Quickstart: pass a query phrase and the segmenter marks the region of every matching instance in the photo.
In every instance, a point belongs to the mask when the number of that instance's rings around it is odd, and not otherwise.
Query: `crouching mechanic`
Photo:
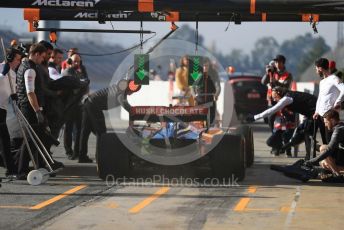
[[[299,138],[299,136],[297,132],[301,132],[302,129],[305,135],[310,133],[314,135],[316,134],[317,128],[313,129],[314,125],[314,121],[312,117],[315,111],[316,107],[317,97],[311,94],[303,92],[293,91],[288,91],[287,89],[280,87],[276,87],[272,89],[272,99],[277,102],[274,106],[266,110],[259,114],[255,115],[250,115],[246,118],[247,122],[252,122],[269,116],[285,108],[288,110],[305,116],[305,119],[294,132],[293,136],[287,145],[289,148],[291,145],[300,144],[295,140]],[[320,130],[323,143],[327,143],[325,135],[325,129],[321,120],[319,118],[316,123]],[[309,159],[310,155],[310,150],[309,150],[306,157]],[[302,138],[303,140],[307,140],[307,138]],[[283,148],[287,148],[284,145]],[[306,142],[306,146],[308,145]]]
[[[135,92],[139,90],[140,86],[134,84],[134,80],[126,81],[128,80],[123,80],[116,84],[112,85],[106,88],[101,89],[91,94],[85,99],[83,107],[82,118],[81,132],[80,143],[80,148],[79,163],[91,163],[92,159],[89,158],[87,154],[88,150],[88,139],[91,132],[95,134],[97,138],[97,145],[102,134],[106,133],[106,129],[105,118],[102,110],[108,110],[117,107],[121,105],[129,112],[129,106],[126,99],[126,95],[130,95],[130,93]],[[126,89],[128,87],[133,90],[131,92]]]
[[[320,148],[321,155],[306,162],[306,165],[310,165],[315,166],[319,164],[321,167],[332,172],[334,175],[339,176],[341,171],[344,172],[344,123],[341,123],[339,119],[339,113],[334,110],[330,110],[323,115],[325,125],[329,131],[333,131],[328,145],[321,145]]]

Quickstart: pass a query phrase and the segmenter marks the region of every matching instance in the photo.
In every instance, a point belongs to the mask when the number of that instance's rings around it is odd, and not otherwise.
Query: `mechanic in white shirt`
[[[344,85],[339,78],[335,75],[331,75],[329,69],[329,63],[328,59],[324,58],[320,58],[315,61],[315,65],[317,74],[322,78],[319,85],[319,93],[317,102],[316,106],[316,110],[313,116],[313,119],[317,119],[320,115],[322,117],[326,112],[332,109],[340,109],[341,103],[344,99]]]
[[[12,48],[7,51],[6,63],[0,63],[0,133],[1,139],[3,146],[2,156],[4,164],[7,170],[6,175],[7,177],[11,177],[17,174],[17,170],[14,163],[14,160],[11,153],[11,148],[10,137],[7,126],[6,122],[7,110],[10,96],[13,100],[17,100],[16,91],[16,75],[15,71],[21,62],[22,54],[19,50]],[[11,85],[13,86],[11,91]],[[12,84],[10,84],[9,79]]]

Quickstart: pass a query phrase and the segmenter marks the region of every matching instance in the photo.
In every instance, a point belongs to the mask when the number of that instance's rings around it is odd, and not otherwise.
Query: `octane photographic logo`
[[[38,0],[34,2],[33,1],[32,6],[46,6],[55,7],[53,6],[62,7],[78,7],[91,8],[96,7],[94,6],[102,0],[74,0],[69,1],[65,0]]]
[[[204,107],[196,106],[185,108],[188,104],[188,99],[181,97],[177,100],[172,100],[172,96],[183,96],[183,92],[178,89],[175,79],[164,81],[152,80],[154,74],[159,75],[163,79],[165,79],[171,63],[176,63],[176,68],[180,67],[180,60],[186,55],[190,57],[207,57],[216,68],[218,73],[224,73],[225,69],[221,65],[219,61],[209,51],[203,47],[198,47],[197,54],[195,52],[195,44],[184,40],[174,39],[167,39],[149,55],[146,68],[142,65],[140,70],[132,67],[135,59],[135,55],[140,54],[140,49],[135,50],[127,56],[117,68],[109,85],[118,83],[122,79],[126,77],[130,79],[134,79],[134,74],[138,74],[137,81],[145,81],[149,79],[139,78],[141,72],[147,73],[147,67],[149,64],[149,72],[146,76],[150,75],[149,85],[142,85],[141,89],[128,97],[128,101],[131,106],[131,115],[124,108],[108,110],[108,116],[113,130],[117,133],[117,137],[128,150],[140,158],[153,163],[161,165],[180,165],[192,162],[208,154],[217,145],[221,138],[212,138],[212,134],[207,134],[204,120],[204,113],[208,111],[211,104],[204,104]],[[229,127],[234,109],[234,102],[232,89],[227,80],[221,79],[221,93],[218,98],[217,105],[217,111],[222,115],[222,119],[217,113],[216,119],[221,120],[221,127]],[[193,65],[192,73],[189,69],[189,82],[197,81],[201,79],[203,63],[198,60]],[[192,116],[197,116],[203,121],[188,121],[183,118]],[[155,44],[146,44],[145,43],[143,53]],[[170,121],[162,120],[161,117],[156,115],[163,115],[171,120]],[[221,130],[210,129],[210,132],[221,132]],[[114,103],[109,100],[108,103],[110,109]],[[134,121],[129,123],[129,115]],[[196,75],[197,69],[201,71]],[[150,122],[146,120],[154,120],[154,122]],[[161,72],[157,71],[159,70],[161,65]],[[116,148],[113,149],[115,155]]]
[[[175,177],[165,176],[164,174],[160,175],[158,174],[151,177],[126,177],[116,178],[112,175],[107,175],[105,182],[108,188],[116,185],[136,187],[157,186],[162,187],[160,186],[167,187],[184,187],[182,188],[188,187],[192,188],[194,187],[198,188],[207,187],[221,187],[219,188],[228,187],[236,187],[240,186],[238,182],[238,178],[232,174],[231,177],[222,179],[209,177],[204,178],[192,177],[182,177],[184,176]]]

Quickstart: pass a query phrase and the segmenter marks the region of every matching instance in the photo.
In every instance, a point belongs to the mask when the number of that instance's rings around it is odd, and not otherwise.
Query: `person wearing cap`
[[[313,116],[313,119],[317,119],[322,116],[328,111],[332,109],[340,109],[341,103],[344,99],[344,85],[339,77],[335,75],[330,73],[329,67],[329,63],[328,59],[324,58],[320,58],[315,61],[315,65],[316,71],[322,80],[320,81],[319,86],[319,93],[317,102],[316,106],[316,110]]]
[[[293,79],[291,73],[289,73],[286,69],[285,65],[286,59],[283,55],[279,54],[273,60],[273,62],[270,62],[268,66],[266,68],[266,73],[263,77],[262,80],[262,84],[267,85],[268,87],[268,96],[272,97],[271,96],[271,89],[277,86],[283,87],[284,88],[289,89],[291,85]]]
[[[272,89],[277,86],[282,87],[289,90],[293,79],[292,74],[287,71],[285,65],[286,59],[283,55],[279,54],[270,62],[268,66],[266,66],[266,73],[262,78],[261,82],[268,87],[267,97],[270,106],[274,105],[274,101],[272,99]],[[273,119],[269,119],[272,121],[269,121],[270,127],[272,127],[273,121],[274,123]]]
[[[281,87],[287,90],[290,89],[291,84],[293,79],[292,75],[286,69],[285,62],[286,64],[286,59],[284,55],[278,54],[269,64],[266,68],[266,73],[262,78],[261,83],[268,86],[267,97],[268,103],[270,107],[276,104],[274,103],[277,103],[273,100],[272,95],[272,89],[276,87]],[[275,126],[276,113],[272,114],[268,117],[268,123],[271,130],[272,134],[274,134]],[[273,147],[271,153],[275,154],[276,156],[276,151],[278,154],[278,150],[274,148]],[[288,116],[288,118],[292,118],[292,116]],[[292,121],[288,121],[288,123],[292,123]],[[279,120],[282,117],[278,117]]]
[[[73,54],[78,53],[78,48],[70,48],[67,52],[67,59],[62,62],[61,65],[61,72],[68,67],[68,61]]]

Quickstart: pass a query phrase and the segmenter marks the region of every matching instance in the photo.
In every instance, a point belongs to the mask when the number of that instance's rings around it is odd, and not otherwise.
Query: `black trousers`
[[[17,169],[15,165],[14,159],[11,152],[11,144],[10,137],[8,129],[6,122],[7,111],[3,109],[0,109],[0,134],[3,148],[2,155],[3,162],[8,174],[15,174],[17,173]]]
[[[268,124],[271,132],[273,132],[274,126],[274,122],[276,118],[276,114],[274,114],[268,117]]]
[[[273,132],[271,136],[267,139],[266,144],[274,149],[278,149],[282,148],[283,144],[288,143],[293,134],[294,130],[295,129],[289,129],[285,130],[279,130],[275,132]]]
[[[316,120],[314,120],[310,118],[306,118],[295,130],[289,144],[287,145],[295,145],[300,144],[305,141],[306,154],[306,158],[310,160],[311,153],[313,150],[314,146],[313,147],[312,144],[312,139],[315,140],[316,138],[317,132],[319,128],[322,140],[323,145],[328,143],[328,135],[322,118],[320,118]],[[315,152],[313,152],[313,157],[315,157]],[[315,143],[313,143],[313,145],[315,145]]]
[[[104,133],[106,133],[106,129],[105,118],[103,113],[101,109],[97,108],[97,106],[93,104],[89,101],[87,100],[84,105],[83,107],[82,118],[81,130],[80,145],[80,153],[79,158],[85,157],[87,155],[88,151],[88,141],[90,133],[92,132],[96,135],[97,139],[97,145],[99,142],[99,137]]]
[[[78,105],[73,109],[73,111],[72,115],[65,124],[64,137],[64,147],[67,153],[74,153],[75,155],[79,155],[80,136],[81,134],[82,113],[82,106]],[[73,137],[73,132],[74,134],[74,149],[72,149]]]

